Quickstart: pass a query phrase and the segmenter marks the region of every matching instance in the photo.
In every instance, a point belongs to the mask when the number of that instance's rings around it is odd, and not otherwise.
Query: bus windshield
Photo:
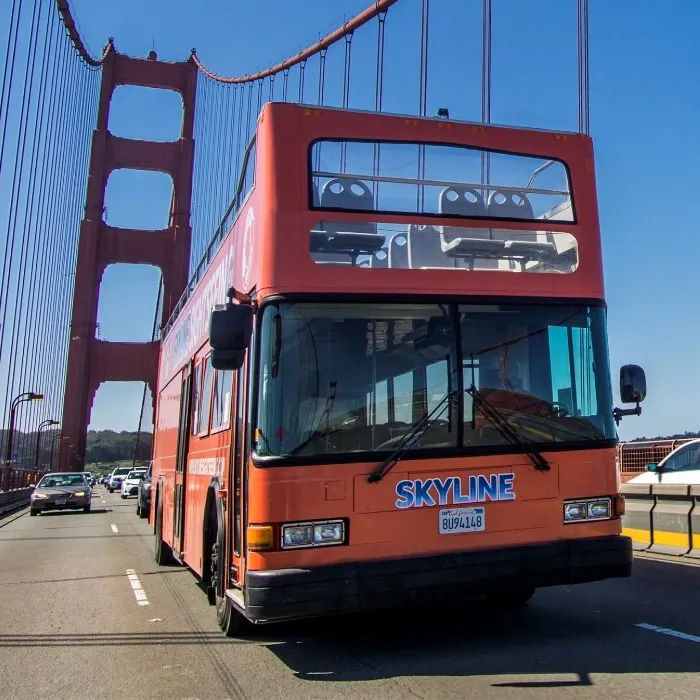
[[[475,396],[502,415],[525,440],[534,444],[596,442],[615,438],[603,308],[581,305],[541,304],[386,304],[277,302],[266,307],[262,318],[256,453],[259,457],[306,456],[369,453],[391,452],[414,422],[440,404],[443,408],[412,450],[505,448],[510,443],[475,405]],[[457,392],[460,401],[442,401],[448,392]]]

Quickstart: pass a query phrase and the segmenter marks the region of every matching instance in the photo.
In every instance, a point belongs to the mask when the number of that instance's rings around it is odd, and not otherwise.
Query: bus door
[[[247,384],[246,380],[248,363],[246,358],[244,365],[234,373],[232,391],[232,420],[231,424],[232,438],[232,449],[231,468],[228,481],[230,497],[229,501],[227,531],[233,535],[228,539],[231,567],[231,578],[234,584],[241,588],[244,578],[243,533],[245,512],[244,507],[244,483],[247,454],[245,435],[246,431]]]
[[[192,387],[192,367],[190,363],[183,371],[179,414],[178,437],[175,469],[174,494],[173,550],[179,557],[182,553],[182,544],[184,529],[186,476],[187,458],[189,443]]]

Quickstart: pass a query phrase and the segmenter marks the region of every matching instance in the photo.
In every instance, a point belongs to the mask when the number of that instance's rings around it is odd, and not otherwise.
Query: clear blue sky
[[[694,346],[700,343],[700,321],[694,307],[700,295],[698,217],[700,207],[695,162],[700,151],[700,99],[692,86],[700,69],[700,50],[695,31],[700,19],[700,4],[691,0],[675,0],[672,6],[659,0],[590,0],[591,130],[595,145],[608,303],[611,361],[616,385],[618,366],[631,361],[646,368],[649,391],[642,418],[625,418],[619,431],[622,438],[700,429],[693,396],[700,393],[700,368]],[[72,0],[71,6],[92,53],[98,53],[108,35],[114,37],[118,51],[144,57],[153,47],[164,60],[184,60],[193,46],[207,66],[222,74],[237,75],[261,69],[298,51],[369,5],[369,0],[268,0],[254,4],[214,0],[195,4],[181,0],[123,0],[118,3]],[[493,0],[493,121],[497,123],[576,130],[576,0]],[[430,40],[429,114],[446,105],[455,119],[480,119],[480,0],[433,0]],[[101,286],[100,337],[111,340],[142,339],[150,333],[158,273],[147,268],[122,273],[110,267]],[[419,0],[401,0],[388,14],[386,47],[385,108],[389,111],[417,112],[417,81]],[[143,175],[135,190],[115,180],[107,191],[107,220],[118,225],[162,226],[169,195],[167,179]],[[110,128],[121,135],[165,139],[177,126],[177,102],[156,98],[140,101],[125,91],[114,101]],[[132,385],[105,385],[98,394],[92,415],[92,428],[132,429],[137,421],[140,388]],[[373,92],[373,70],[359,58],[354,66],[351,106],[367,107],[369,92],[360,85],[365,78]],[[373,27],[364,39],[358,31],[353,51],[371,50],[376,35]],[[328,88],[337,95],[338,82]]]

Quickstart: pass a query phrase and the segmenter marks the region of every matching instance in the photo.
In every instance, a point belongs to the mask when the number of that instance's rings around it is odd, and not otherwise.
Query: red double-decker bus
[[[156,412],[152,508],[157,562],[178,560],[204,579],[223,630],[237,634],[246,620],[260,623],[468,595],[483,595],[502,605],[524,603],[536,588],[629,575],[631,542],[621,535],[622,499],[615,465],[616,419],[639,410],[645,391],[643,371],[632,365],[622,368],[621,399],[636,403],[635,409],[613,409],[606,337],[606,319],[592,143],[583,135],[273,103],[263,106],[226,222],[189,289],[163,333]]]

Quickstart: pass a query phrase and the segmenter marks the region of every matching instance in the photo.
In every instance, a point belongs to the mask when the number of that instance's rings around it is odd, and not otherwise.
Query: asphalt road
[[[226,639],[218,629],[213,610],[189,570],[158,566],[153,563],[151,527],[135,515],[135,498],[124,501],[97,488],[91,514],[62,512],[31,518],[25,513],[0,519],[0,697],[5,698],[345,698],[675,698],[700,698],[700,565],[636,558],[633,578],[579,586],[541,589],[521,613],[498,613],[473,602],[447,601],[444,610],[416,609],[257,628],[248,640]]]

